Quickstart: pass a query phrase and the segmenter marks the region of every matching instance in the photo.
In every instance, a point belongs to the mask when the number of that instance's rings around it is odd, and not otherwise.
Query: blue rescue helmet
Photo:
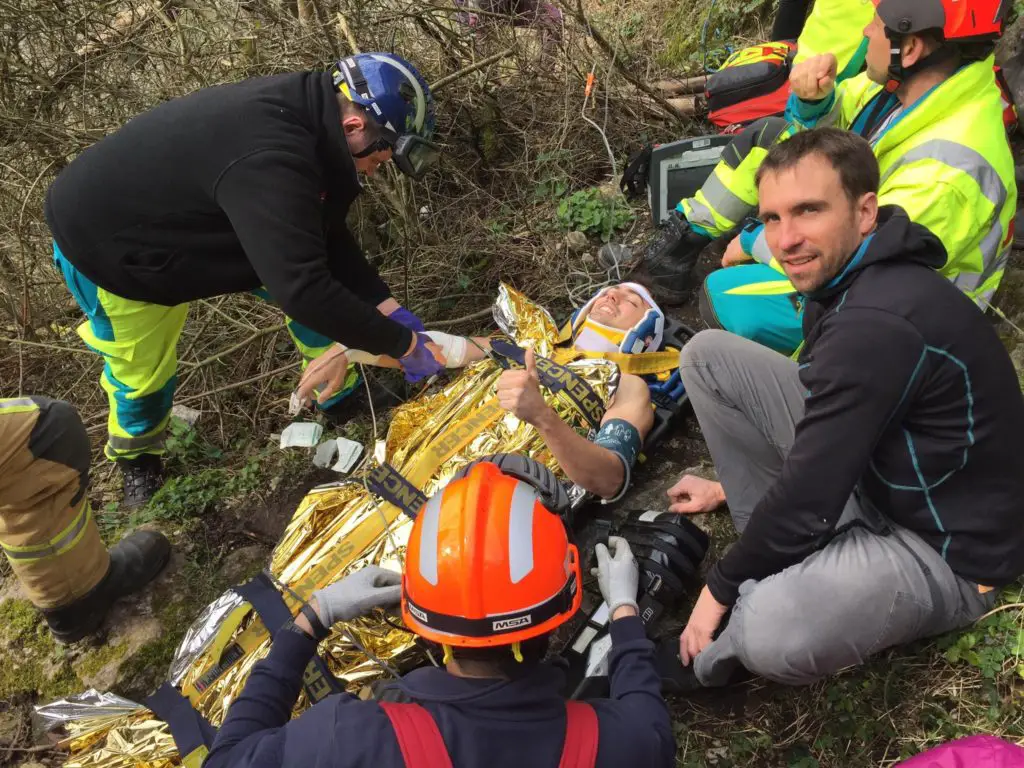
[[[436,161],[439,154],[439,148],[430,142],[435,126],[435,114],[434,101],[427,83],[415,67],[401,57],[391,53],[361,53],[336,61],[331,70],[334,87],[348,100],[363,107],[381,128],[382,140],[368,149],[367,153],[386,147],[392,150],[393,158],[403,173],[418,178]]]

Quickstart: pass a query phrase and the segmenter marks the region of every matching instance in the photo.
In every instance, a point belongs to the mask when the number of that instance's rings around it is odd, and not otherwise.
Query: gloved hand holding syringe
[[[326,402],[344,383],[349,363],[357,363],[392,368],[402,368],[398,359],[390,356],[372,354],[361,350],[349,349],[340,344],[336,344],[311,362],[304,373],[297,389],[291,398],[290,413],[294,416],[315,397],[319,403]],[[467,352],[469,345],[467,338],[437,331],[426,331],[425,335],[431,339],[427,346],[436,361],[447,368],[459,368],[467,365]]]

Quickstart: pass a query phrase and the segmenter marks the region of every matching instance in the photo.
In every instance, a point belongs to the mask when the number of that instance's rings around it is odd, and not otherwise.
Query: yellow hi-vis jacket
[[[1005,131],[1001,93],[993,76],[993,58],[967,64],[912,105],[897,111],[891,121],[874,121],[882,125],[868,125],[880,100],[898,101],[863,74],[842,83],[829,98],[814,104],[791,98],[790,109],[797,129],[831,126],[852,130],[870,140],[881,170],[880,205],[900,205],[913,221],[930,229],[945,245],[948,261],[939,271],[985,309],[1003,277],[1012,244],[1017,195],[1013,159]],[[741,235],[745,251],[761,262],[779,268],[768,251],[763,231]]]
[[[795,64],[818,54],[833,53],[837,58],[839,75],[836,81],[840,82],[858,73],[863,66],[867,46],[863,31],[875,15],[875,7],[872,0],[816,0],[799,38]]]

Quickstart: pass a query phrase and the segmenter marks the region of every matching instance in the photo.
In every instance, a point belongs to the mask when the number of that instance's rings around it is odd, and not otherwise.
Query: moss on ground
[[[37,610],[29,601],[20,599],[9,599],[0,604],[0,646],[10,649],[5,653],[5,663],[0,666],[0,700],[9,700],[19,695],[39,695],[45,698],[56,698],[78,690],[81,686],[81,681],[71,667],[65,649],[54,641]]]
[[[28,600],[10,599],[0,603],[0,636],[11,641],[20,640],[36,633],[36,629],[41,623],[41,618],[36,608]]]
[[[129,646],[127,640],[116,644],[105,644],[87,653],[74,663],[75,670],[82,679],[88,679],[94,676],[108,665],[124,656]]]

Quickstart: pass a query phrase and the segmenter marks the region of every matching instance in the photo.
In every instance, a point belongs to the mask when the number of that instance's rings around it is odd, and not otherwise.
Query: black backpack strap
[[[646,194],[648,184],[653,145],[648,143],[628,158],[626,167],[620,181],[620,190],[630,199],[636,199]]]
[[[155,693],[145,699],[144,704],[162,720],[167,723],[185,768],[200,768],[211,747],[217,731],[204,717],[193,708],[188,698],[184,696],[169,682],[165,682]]]
[[[255,609],[268,632],[272,635],[293,618],[292,614],[279,591],[267,573],[262,572],[245,584],[231,588]],[[316,703],[330,694],[344,692],[344,687],[330,671],[322,658],[318,654],[313,657],[303,677],[303,686],[312,703]]]

